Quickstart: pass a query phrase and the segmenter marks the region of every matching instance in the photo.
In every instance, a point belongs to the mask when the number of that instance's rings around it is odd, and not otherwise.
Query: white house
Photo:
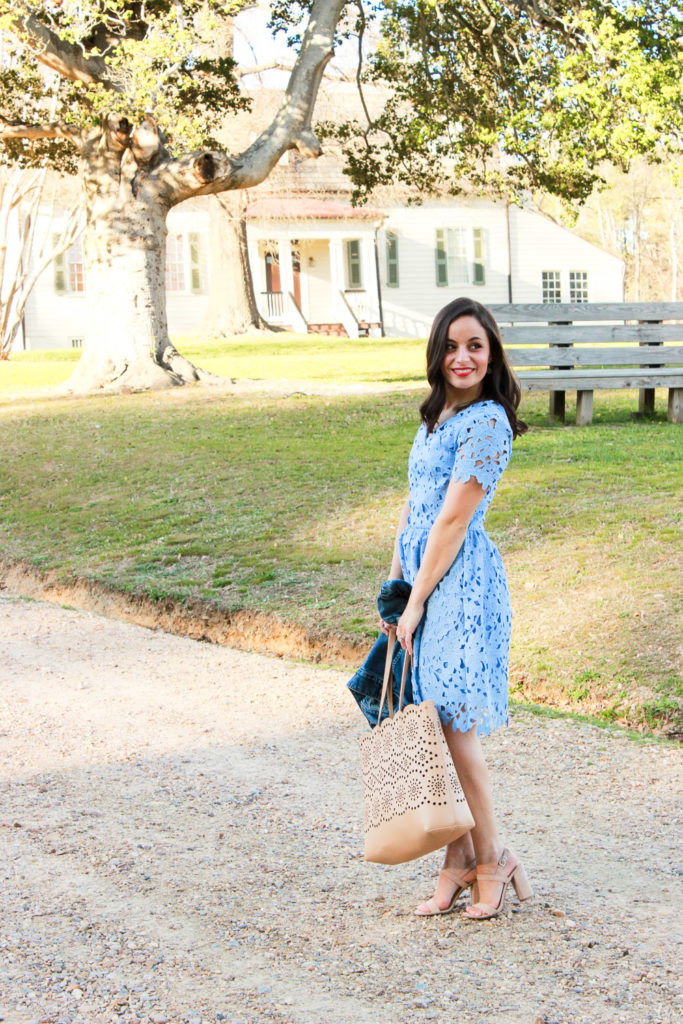
[[[373,333],[397,337],[425,337],[435,312],[455,295],[469,295],[483,303],[606,302],[623,301],[624,262],[537,213],[501,202],[475,198],[435,200],[416,206],[393,203],[371,208],[355,208],[340,200],[289,197],[259,199],[247,209],[247,230],[251,269],[260,310],[266,320],[304,330],[330,331],[341,328],[350,336]]]
[[[354,208],[334,175],[311,164],[288,170],[251,192],[247,215],[247,243],[254,290],[261,315],[268,322],[300,332],[425,337],[435,312],[456,295],[470,295],[483,303],[592,302],[623,301],[624,262],[536,212],[500,201],[476,198],[445,198],[414,205],[393,201]],[[209,240],[210,201],[198,198],[173,209],[168,215],[167,286],[169,331],[173,338],[198,332],[206,312],[212,273]],[[80,347],[85,334],[85,278],[79,241],[41,276],[27,304],[22,345],[28,348]]]

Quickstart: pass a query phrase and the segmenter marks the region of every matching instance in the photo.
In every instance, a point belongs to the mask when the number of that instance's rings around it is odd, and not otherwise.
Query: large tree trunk
[[[201,325],[202,333],[211,337],[235,335],[269,327],[259,314],[254,293],[247,248],[246,225],[246,196],[241,190],[213,197],[210,226],[211,279],[207,309]]]
[[[131,160],[103,161],[91,154],[85,169],[85,193],[89,201],[84,239],[84,261],[88,317],[83,356],[65,387],[69,392],[86,392],[94,390],[159,388],[211,379],[212,375],[200,370],[179,354],[169,340],[166,309],[165,266],[168,204],[155,187],[141,187],[128,174],[136,169]]]

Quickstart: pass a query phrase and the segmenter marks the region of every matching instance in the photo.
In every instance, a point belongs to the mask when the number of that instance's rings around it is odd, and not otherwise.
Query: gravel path
[[[468,923],[457,914],[426,922],[412,917],[412,907],[431,893],[437,857],[394,868],[366,864],[362,858],[357,740],[365,728],[338,671],[239,652],[4,593],[0,601],[0,770],[1,774],[0,1019],[11,1024],[183,1024],[224,1021],[234,1024],[408,1024],[431,1021],[465,1024],[601,1024],[605,1021],[662,1024],[682,1019],[675,984],[681,972],[680,889],[676,789],[681,750],[661,744],[643,744],[588,726],[516,712],[509,727],[485,741],[506,838],[524,860],[537,897],[521,907],[509,899],[506,916],[485,924]]]

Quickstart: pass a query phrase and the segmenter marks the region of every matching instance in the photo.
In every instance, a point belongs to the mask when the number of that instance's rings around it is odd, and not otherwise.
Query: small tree
[[[63,253],[82,233],[84,226],[84,209],[80,203],[73,207],[57,233],[52,230],[55,199],[53,190],[51,213],[38,238],[39,210],[49,199],[46,194],[47,171],[23,172],[16,168],[9,174],[0,175],[0,359],[8,359],[23,321],[26,304],[38,278],[54,259]],[[10,249],[10,239],[15,243]]]

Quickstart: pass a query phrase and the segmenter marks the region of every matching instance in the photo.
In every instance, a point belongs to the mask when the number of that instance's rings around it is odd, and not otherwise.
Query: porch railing
[[[342,293],[347,304],[357,321],[364,321],[368,319],[368,309],[369,311],[367,292],[364,290],[346,290]]]
[[[284,293],[281,291],[267,291],[261,293],[265,304],[266,319],[281,319],[284,314]]]

